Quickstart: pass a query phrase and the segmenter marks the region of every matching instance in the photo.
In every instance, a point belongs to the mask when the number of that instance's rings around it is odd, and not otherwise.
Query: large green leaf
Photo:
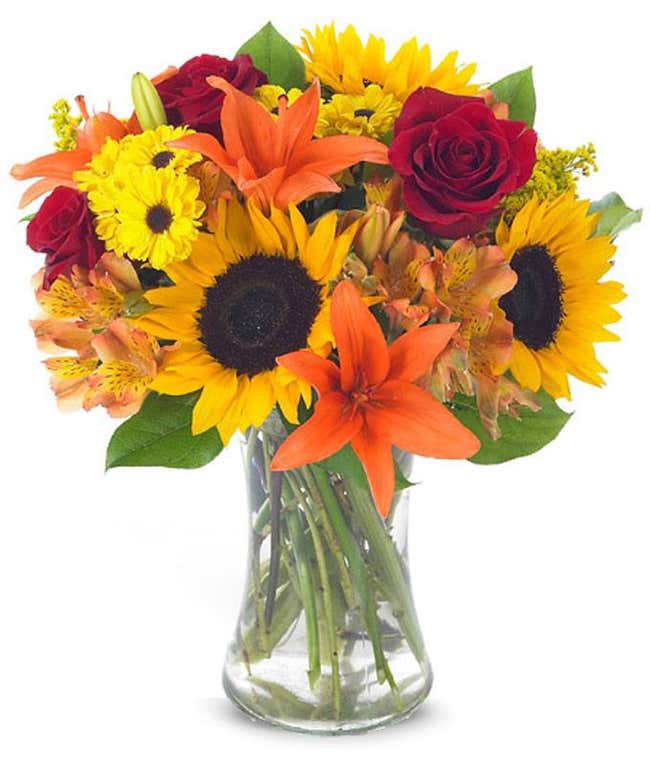
[[[628,207],[618,193],[609,193],[599,200],[592,202],[589,209],[590,213],[600,212],[601,214],[592,236],[608,236],[615,237],[630,226],[642,220],[642,209],[634,210]]]
[[[211,429],[194,437],[191,432],[192,412],[198,393],[182,396],[170,396],[151,393],[145,400],[140,411],[115,430],[108,447],[106,459],[106,469],[127,466],[157,466],[188,469],[202,467],[216,457],[224,447],[216,429]]]
[[[266,74],[270,83],[278,85],[288,90],[294,87],[304,88],[306,77],[304,63],[300,55],[291,43],[278,32],[270,21],[237,50],[237,55],[244,54],[250,55],[256,67]]]
[[[451,409],[455,416],[481,440],[481,449],[470,461],[477,464],[497,464],[534,453],[552,441],[557,436],[572,415],[563,411],[547,393],[540,391],[537,398],[542,408],[537,413],[522,407],[519,420],[504,415],[498,419],[502,435],[498,440],[492,440],[484,429],[480,419],[474,398],[456,395]]]
[[[509,108],[509,118],[513,120],[525,121],[530,128],[534,124],[536,109],[536,98],[531,66],[522,70],[509,75],[489,87],[497,101],[508,104]]]

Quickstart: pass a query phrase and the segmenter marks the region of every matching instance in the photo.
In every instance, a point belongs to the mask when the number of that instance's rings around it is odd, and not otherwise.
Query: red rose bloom
[[[46,253],[44,287],[48,289],[60,273],[66,272],[75,264],[88,269],[93,268],[105,250],[103,242],[96,236],[93,224],[93,218],[88,206],[86,195],[74,189],[66,187],[58,187],[47,197],[34,217],[26,227],[27,243],[35,252]]]
[[[536,158],[537,134],[523,122],[498,119],[481,98],[450,95],[433,88],[420,88],[408,98],[395,125],[395,136],[389,151],[389,159],[395,170],[403,179],[405,204],[413,217],[426,232],[441,237],[459,237],[478,232],[488,219],[494,215],[503,196],[522,186],[530,177]]]
[[[220,120],[222,104],[225,96],[223,92],[210,86],[205,79],[210,76],[219,76],[230,82],[233,86],[249,95],[256,87],[268,82],[266,75],[255,67],[250,55],[239,55],[232,60],[206,54],[192,58],[184,63],[174,75],[157,85],[157,90],[162,100],[170,124],[177,126],[186,125],[198,131],[210,133],[220,139],[221,133]]]

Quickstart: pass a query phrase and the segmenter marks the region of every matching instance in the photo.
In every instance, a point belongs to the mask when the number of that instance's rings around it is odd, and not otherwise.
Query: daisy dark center
[[[161,151],[152,156],[151,163],[154,167],[159,169],[167,167],[174,158],[174,153],[171,151]]]
[[[171,211],[165,206],[161,204],[158,204],[147,209],[146,222],[150,230],[154,233],[159,234],[165,232],[171,225],[173,218]]]
[[[354,117],[364,117],[368,119],[374,115],[375,111],[371,109],[360,108],[354,111]]]
[[[517,274],[518,280],[513,290],[500,299],[500,305],[504,310],[509,321],[513,323],[515,337],[521,341],[532,350],[539,350],[549,345],[554,339],[563,319],[563,305],[562,301],[563,283],[555,263],[546,246],[540,245],[531,245],[518,250],[513,257],[510,265]]]
[[[321,306],[320,288],[298,261],[256,254],[229,267],[207,291],[206,302],[200,313],[199,322],[202,340],[210,354],[224,366],[234,369],[241,375],[252,375],[275,368],[277,356],[306,347],[308,337]]]

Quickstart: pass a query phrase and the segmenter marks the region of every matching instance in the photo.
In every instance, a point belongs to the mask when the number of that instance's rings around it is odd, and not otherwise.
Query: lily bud
[[[143,130],[153,129],[167,123],[167,116],[161,99],[155,87],[149,79],[143,74],[139,72],[133,75],[131,86],[131,92],[135,111],[139,124]]]

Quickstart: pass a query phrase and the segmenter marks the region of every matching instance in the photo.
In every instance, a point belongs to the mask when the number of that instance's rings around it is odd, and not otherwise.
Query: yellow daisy
[[[118,206],[128,192],[126,178],[136,169],[145,170],[145,177],[155,171],[166,169],[182,174],[191,166],[202,160],[201,154],[183,149],[169,148],[166,143],[192,132],[186,129],[164,125],[137,135],[128,135],[118,142],[110,138],[106,140],[100,152],[93,157],[88,168],[75,174],[75,181],[80,190],[88,193],[89,205],[95,216],[95,225],[98,236],[105,241],[108,249],[120,252],[129,252],[121,249],[123,233],[117,234],[121,226]],[[137,185],[137,180],[133,179],[132,185]]]
[[[395,120],[401,111],[402,103],[393,95],[385,92],[376,84],[371,84],[359,95],[334,94],[330,101],[321,106],[315,132],[317,137],[331,136],[341,134],[362,135],[377,139],[386,135],[392,128]]]
[[[202,390],[193,411],[192,432],[196,435],[216,426],[225,444],[235,431],[261,425],[277,402],[286,418],[297,424],[297,409],[301,396],[308,405],[312,395],[309,385],[275,364],[277,356],[306,347],[323,356],[330,352],[333,339],[329,319],[329,283],[339,275],[355,234],[356,223],[338,235],[336,212],[320,218],[311,232],[299,211],[292,205],[288,215],[273,208],[267,218],[253,199],[243,206],[236,200],[219,200],[218,227],[213,234],[200,233],[188,260],[165,268],[175,286],[148,291],[145,298],[156,307],[139,318],[136,324],[154,336],[177,341],[177,346],[166,357],[152,388],[164,394],[179,395]]]
[[[287,97],[287,103],[290,107],[304,92],[298,88],[292,88],[288,91],[279,85],[267,84],[256,88],[253,93],[254,98],[268,111],[274,116],[278,116],[278,101],[280,97]]]
[[[148,261],[155,269],[163,269],[172,262],[186,259],[191,254],[192,246],[198,235],[199,220],[205,210],[205,204],[199,198],[200,186],[198,180],[185,174],[178,174],[171,167],[157,169],[152,166],[132,168],[117,174],[113,199],[115,210],[112,218],[115,223],[110,242],[118,255],[126,255],[133,260]],[[101,227],[98,223],[97,232],[101,237]],[[93,206],[92,192],[89,203]]]
[[[622,284],[611,281],[599,281],[611,268],[611,260],[616,250],[609,237],[591,237],[599,214],[588,214],[589,202],[577,200],[573,193],[566,193],[553,200],[541,201],[535,196],[517,213],[510,226],[502,219],[496,231],[496,240],[519,279],[513,290],[501,298],[500,305],[513,325],[515,339],[510,370],[520,384],[535,391],[542,387],[554,398],[570,398],[567,373],[596,386],[605,384],[601,374],[607,370],[597,360],[593,343],[620,339],[603,326],[620,320],[620,316],[613,306],[625,297]]]
[[[431,86],[452,94],[470,95],[479,92],[479,86],[469,82],[476,69],[475,64],[457,67],[457,52],[451,52],[435,68],[431,68],[431,53],[428,44],[420,47],[414,38],[402,45],[393,58],[387,61],[384,40],[371,34],[365,46],[354,27],[350,25],[341,33],[337,34],[333,23],[310,31],[304,30],[299,51],[305,59],[309,81],[318,76],[322,84],[334,91],[349,94],[362,94],[367,84],[377,84],[386,92],[392,94],[402,102],[418,87]]]
[[[194,132],[183,127],[175,127],[167,125],[163,125],[153,129],[147,130],[140,134],[125,137],[120,144],[120,151],[117,162],[117,166],[135,166],[142,167],[150,165],[157,169],[169,167],[181,172],[202,159],[200,154],[186,149],[170,148],[167,143],[181,138]]]

